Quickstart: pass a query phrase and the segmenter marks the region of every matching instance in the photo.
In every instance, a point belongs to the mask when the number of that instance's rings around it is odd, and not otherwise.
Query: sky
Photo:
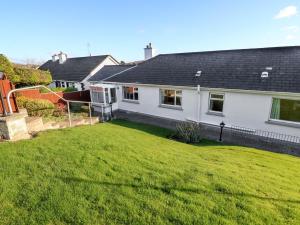
[[[247,1],[225,0],[212,0],[208,1],[198,0],[155,0],[149,1],[139,0],[115,1],[86,0],[82,1],[70,0],[53,0],[47,1],[29,0],[23,1],[11,0],[1,2],[0,24],[1,30],[0,35],[0,52],[9,57],[12,61],[24,63],[29,62],[42,62],[51,58],[53,54],[62,51],[68,54],[68,57],[75,57],[88,56],[89,52],[93,55],[110,54],[118,60],[127,62],[143,59],[143,49],[150,41],[158,53],[192,52],[199,51],[232,49],[295,45],[300,45],[300,0],[255,0]]]

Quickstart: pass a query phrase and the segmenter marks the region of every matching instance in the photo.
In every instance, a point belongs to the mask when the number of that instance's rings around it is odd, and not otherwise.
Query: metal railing
[[[101,110],[99,111],[98,109],[98,113],[100,113],[99,117],[101,118],[102,122],[108,121],[113,119],[114,117],[113,111],[112,109],[112,105],[110,104],[99,103],[95,102],[91,102],[91,105],[95,107],[97,107]]]
[[[236,126],[233,126],[233,125],[229,128],[233,134],[248,135],[252,135],[254,136],[267,138],[273,140],[284,142],[300,143],[300,136],[296,136],[279,133],[267,131],[253,129]]]
[[[67,103],[68,115],[69,125],[71,128],[72,124],[70,107],[70,103],[77,103],[88,104],[89,112],[89,117],[91,126],[92,124],[92,117],[91,106],[91,102],[81,101],[72,100],[68,100],[62,97],[55,92],[53,91],[49,88],[43,85],[36,85],[38,86],[33,86],[21,88],[10,90],[7,94],[7,99],[10,99],[10,95],[11,97],[12,93],[17,92],[23,90],[36,89],[43,88],[47,90],[57,96],[58,98]],[[8,101],[9,115],[13,114],[12,106],[11,105],[10,101]]]

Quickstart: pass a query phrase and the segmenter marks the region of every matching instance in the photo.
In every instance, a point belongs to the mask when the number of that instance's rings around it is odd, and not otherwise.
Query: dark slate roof
[[[92,82],[98,81],[101,81],[111,76],[116,74],[133,67],[135,65],[107,65],[102,68],[88,80]]]
[[[108,57],[110,55],[102,55],[98,56],[81,57],[71,58],[67,58],[67,60],[62,64],[60,64],[58,60],[54,62],[51,60],[49,60],[41,66],[40,65],[39,69],[44,70],[49,70],[52,76],[53,81],[54,80],[76,81],[81,81],[88,76],[93,69],[94,69]]]
[[[189,53],[169,54],[165,54],[159,55],[145,62],[130,70],[106,80],[110,82],[133,83],[184,86],[197,86],[199,83],[202,87],[215,88],[254,90],[265,91],[288,92],[300,93],[300,46],[292,46],[290,47],[281,47],[265,48],[249,49],[214,51]],[[261,78],[261,72],[266,71],[266,67],[273,67],[269,72],[269,78]],[[202,71],[201,77],[195,77],[196,71]]]

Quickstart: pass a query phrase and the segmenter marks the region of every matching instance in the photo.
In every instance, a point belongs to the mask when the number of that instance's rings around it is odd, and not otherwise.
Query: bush
[[[52,91],[57,92],[65,92],[63,93],[69,92],[73,92],[78,90],[75,88],[70,87],[66,88],[62,87],[56,87],[54,88],[50,88]],[[43,93],[49,93],[50,91],[44,88],[40,88],[40,92]]]
[[[186,143],[195,143],[200,142],[202,138],[201,135],[201,130],[200,125],[194,122],[181,122],[177,124],[176,129],[176,137]]]
[[[38,99],[33,99],[27,98],[23,96],[21,96],[17,98],[17,103],[18,107],[22,108],[26,108],[29,116],[40,116],[45,117],[53,115],[55,108],[53,103],[48,100]]]
[[[69,88],[65,88],[65,90],[63,90],[64,93],[71,92],[79,91],[76,89],[78,88],[72,87],[67,87]]]
[[[56,108],[53,113],[53,116],[57,117],[61,117],[65,115],[66,113],[65,109],[63,108]]]

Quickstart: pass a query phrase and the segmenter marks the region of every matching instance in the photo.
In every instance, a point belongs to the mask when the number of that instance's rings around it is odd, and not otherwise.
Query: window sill
[[[180,106],[176,106],[168,105],[160,104],[159,107],[164,108],[176,110],[183,111],[183,108]]]
[[[269,120],[264,123],[277,125],[291,127],[296,128],[300,128],[300,123],[294,122],[285,121],[273,120]]]
[[[224,117],[224,114],[221,112],[220,112],[209,111],[205,114],[210,115],[222,117]]]
[[[131,100],[123,99],[122,102],[131,103],[136,104],[140,104],[138,100]]]

